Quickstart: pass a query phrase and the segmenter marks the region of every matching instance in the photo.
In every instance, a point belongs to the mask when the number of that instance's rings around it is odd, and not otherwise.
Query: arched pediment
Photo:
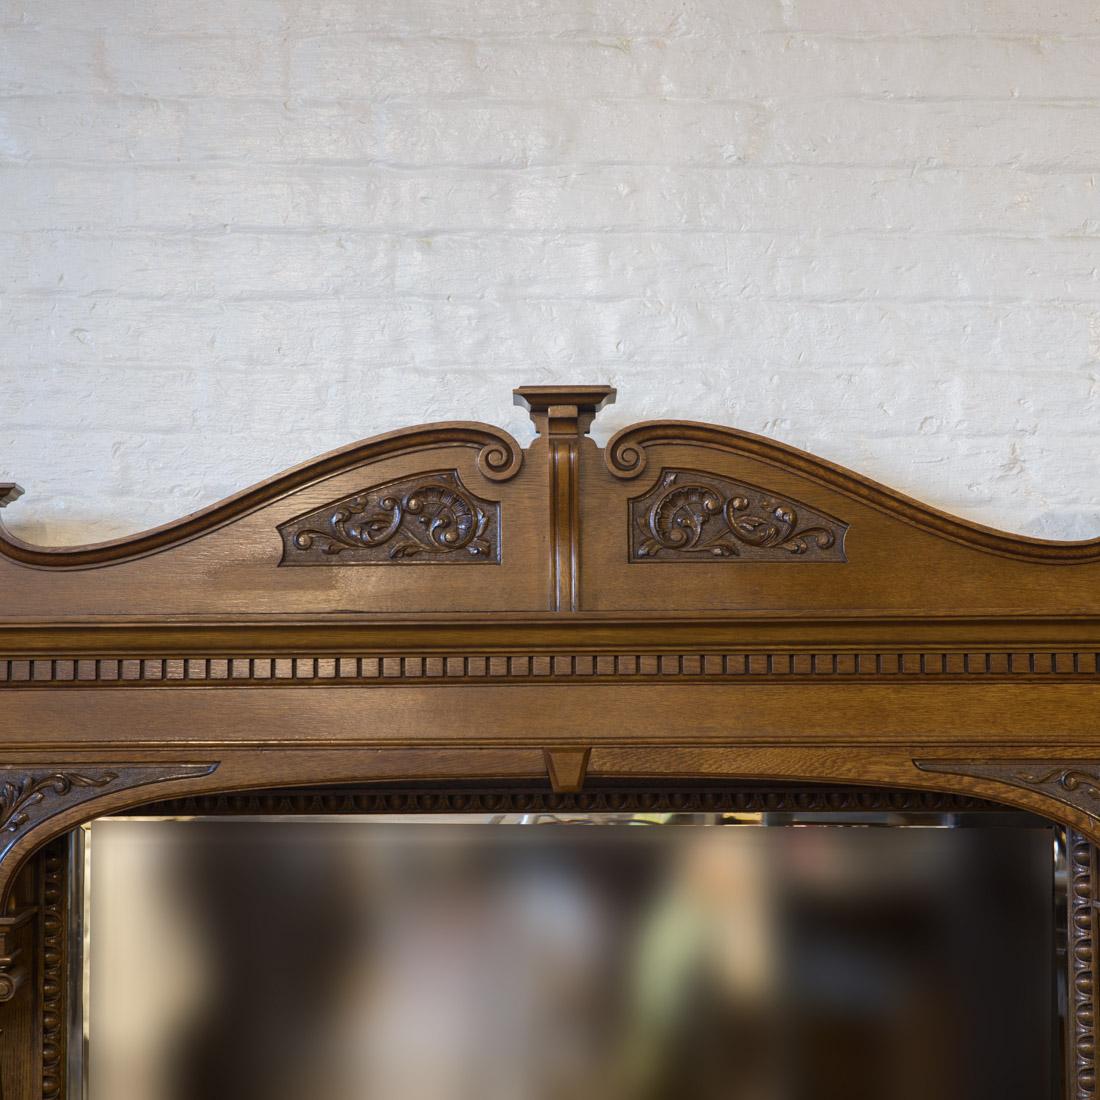
[[[37,909],[27,884],[41,865],[43,889],[55,891],[62,864],[44,845],[87,819],[148,803],[290,787],[409,784],[476,806],[454,783],[617,799],[628,786],[644,798],[682,783],[852,785],[981,799],[1043,814],[1100,843],[1100,538],[1069,544],[1026,538],[968,523],[782,443],[724,427],[660,420],[623,429],[601,451],[587,434],[610,387],[521,387],[515,398],[530,411],[538,436],[525,450],[501,430],[475,423],[435,424],[389,433],[317,458],[193,515],[133,537],[73,548],[34,547],[0,531],[0,909],[0,1003],[19,1004],[32,932],[48,943],[57,906]],[[1071,842],[1076,868],[1090,868],[1076,911],[1093,913],[1093,850],[1081,839]],[[48,1013],[52,979],[34,993]],[[0,504],[19,494],[0,486]]]
[[[819,458],[767,438],[729,428],[684,421],[650,421],[619,431],[601,452],[587,435],[593,419],[615,391],[598,387],[521,387],[516,398],[530,409],[539,435],[526,452],[504,431],[474,423],[433,424],[390,433],[321,456],[180,520],[131,537],[76,547],[34,547],[0,529],[0,567],[13,615],[31,615],[63,606],[67,614],[216,614],[222,611],[308,615],[570,611],[822,615],[1080,614],[1100,611],[1100,539],[1060,543],[1005,533],[957,518]],[[458,584],[437,565],[478,565]],[[8,484],[0,497],[10,503],[20,491]]]

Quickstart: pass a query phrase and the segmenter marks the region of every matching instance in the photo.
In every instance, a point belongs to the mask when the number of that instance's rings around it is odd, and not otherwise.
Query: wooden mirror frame
[[[594,417],[616,394],[607,386],[518,388],[539,435],[525,450],[503,431],[477,423],[441,423],[390,433],[332,452],[174,523],[122,540],[71,548],[31,547],[0,528],[0,747],[0,1085],[7,1100],[64,1096],[66,833],[89,819],[148,803],[285,787],[467,784],[473,803],[516,783],[563,799],[619,783],[656,793],[701,780],[731,789],[758,782],[890,788],[992,802],[1034,812],[1068,827],[1071,872],[1069,1096],[1095,1096],[1094,968],[1100,787],[1100,539],[1059,543],[1006,534],[958,519],[791,447],[732,429],[681,421],[651,421],[618,432],[601,451],[587,435]],[[22,490],[0,484],[0,503],[9,504]]]

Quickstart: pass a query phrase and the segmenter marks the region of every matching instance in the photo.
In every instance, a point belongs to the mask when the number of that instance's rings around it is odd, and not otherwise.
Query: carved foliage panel
[[[824,513],[754,485],[691,470],[666,469],[652,489],[630,501],[630,562],[719,560],[785,562],[798,561],[845,562],[844,539],[849,525]]]
[[[282,565],[430,563],[459,564],[500,563],[500,504],[474,496],[463,484],[456,470],[429,472],[372,486],[289,520],[278,527],[283,543]]]

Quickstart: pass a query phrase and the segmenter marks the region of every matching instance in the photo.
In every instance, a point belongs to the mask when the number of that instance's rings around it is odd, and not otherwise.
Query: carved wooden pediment
[[[7,1100],[59,1097],[63,857],[47,844],[83,820],[155,799],[168,803],[290,787],[370,786],[369,806],[401,812],[385,785],[410,785],[412,805],[484,810],[517,789],[613,810],[627,788],[641,805],[653,792],[690,784],[823,784],[915,790],[926,798],[984,799],[1043,814],[1074,829],[1075,913],[1092,921],[1100,801],[1100,539],[1061,543],[998,532],[949,515],[816,457],[745,431],[684,421],[653,421],[623,429],[600,449],[587,433],[615,391],[605,385],[519,388],[537,435],[526,449],[501,430],[477,422],[427,425],[390,433],[331,452],[169,525],[110,542],[63,548],[30,546],[0,527],[0,995],[0,1089]],[[1075,933],[1075,950],[1092,951],[1091,925]],[[275,813],[278,796],[239,796]],[[11,504],[21,490],[0,485],[0,504]],[[711,805],[702,795],[683,794],[683,807]],[[1091,1023],[1076,1049],[1090,1049]]]
[[[609,387],[525,387],[516,398],[529,407],[540,435],[526,451],[499,429],[477,424],[426,425],[357,443],[300,466],[189,517],[142,534],[84,547],[32,547],[0,528],[0,576],[7,574],[7,613],[13,617],[63,616],[277,614],[296,615],[585,611],[605,613],[779,610],[795,613],[954,613],[960,604],[973,613],[1069,614],[1094,606],[1100,542],[1059,543],[1006,534],[958,519],[779,442],[727,428],[676,421],[654,421],[622,430],[600,451],[586,434],[600,407],[614,398]],[[278,570],[277,565],[417,565],[425,568],[386,570]],[[494,564],[458,583],[430,565]],[[820,572],[805,565],[843,562],[823,586]],[[667,577],[658,585],[643,564],[667,565]],[[7,484],[0,501],[12,502],[21,490]]]

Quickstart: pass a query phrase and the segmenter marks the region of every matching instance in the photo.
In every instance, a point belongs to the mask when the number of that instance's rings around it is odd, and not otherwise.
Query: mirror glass
[[[584,816],[545,827],[470,819],[104,820],[91,825],[87,881],[86,1084],[89,1100],[583,1100],[972,1100],[1050,1097],[1058,1075],[1054,978],[1054,843],[1050,827],[878,828],[828,824],[762,828],[730,816],[709,827],[662,825],[664,816],[606,820]]]

